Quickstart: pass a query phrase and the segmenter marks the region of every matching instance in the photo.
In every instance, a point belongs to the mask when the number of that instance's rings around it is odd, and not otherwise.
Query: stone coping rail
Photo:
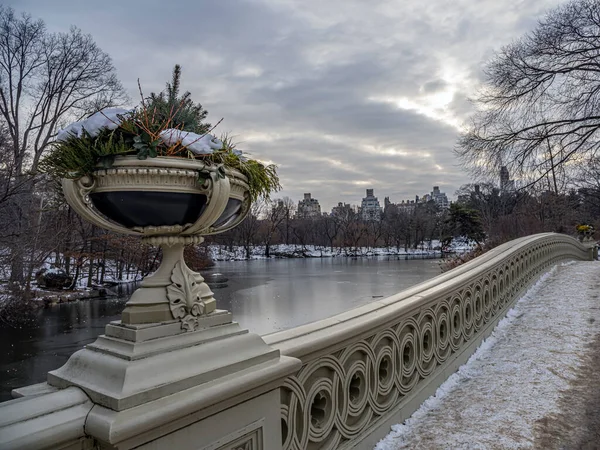
[[[283,355],[299,358],[303,365],[295,375],[287,379],[281,394],[283,450],[372,448],[376,442],[388,433],[391,425],[403,422],[461,365],[467,360],[512,306],[548,267],[564,260],[591,260],[592,250],[571,237],[553,233],[544,233],[514,240],[497,247],[475,259],[437,277],[389,297],[326,319],[262,337],[268,344],[280,350]]]
[[[60,390],[50,387],[46,383],[42,383],[17,390],[17,395],[22,396],[2,404],[2,413],[0,417],[0,449],[4,450],[15,449],[23,450],[60,449],[74,449],[93,448],[91,440],[87,439],[84,432],[86,418],[94,405],[83,391],[75,386]]]

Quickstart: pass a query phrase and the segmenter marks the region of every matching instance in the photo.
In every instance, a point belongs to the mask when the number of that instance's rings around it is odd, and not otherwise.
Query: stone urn
[[[588,242],[593,240],[594,231],[595,230],[591,228],[589,229],[583,230],[578,232],[578,238],[580,242]]]
[[[193,331],[197,329],[199,318],[215,311],[216,305],[213,294],[201,276],[189,269],[184,260],[183,251],[185,245],[202,243],[204,236],[229,230],[239,224],[248,214],[251,201],[246,177],[237,170],[199,160],[174,157],[158,157],[141,160],[134,156],[117,157],[110,168],[98,168],[92,175],[76,179],[62,179],[62,186],[66,199],[73,209],[85,219],[98,226],[114,232],[140,236],[145,243],[162,247],[163,254],[162,263],[156,272],[144,279],[128,301],[122,315],[122,324],[142,324],[180,321],[184,330]]]

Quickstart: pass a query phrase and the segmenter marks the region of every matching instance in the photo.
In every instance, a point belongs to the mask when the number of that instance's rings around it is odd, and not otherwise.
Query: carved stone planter
[[[62,183],[66,199],[78,214],[96,225],[115,232],[141,236],[146,243],[160,246],[163,251],[162,264],[156,272],[142,281],[141,286],[130,298],[122,315],[122,322],[129,324],[153,323],[180,320],[183,329],[192,331],[197,328],[199,318],[215,311],[216,305],[212,293],[200,275],[187,267],[183,258],[184,245],[203,242],[202,236],[222,232],[234,227],[242,221],[249,212],[250,202],[246,177],[238,171],[226,167],[206,164],[198,160],[162,157],[140,160],[135,157],[118,157],[110,169],[99,169],[92,175],[75,180],[64,179]]]
[[[588,242],[593,240],[593,236],[594,232],[593,230],[586,230],[588,231],[579,232],[578,234],[578,238],[580,242]]]

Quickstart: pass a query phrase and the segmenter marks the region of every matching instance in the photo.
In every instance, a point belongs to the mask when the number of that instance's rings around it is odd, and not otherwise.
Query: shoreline
[[[103,299],[113,297],[117,297],[121,295],[114,288],[121,286],[140,282],[140,280],[132,280],[130,281],[110,282],[104,285],[91,288],[77,288],[70,290],[50,290],[46,288],[34,288],[31,292],[32,296],[31,300],[40,306],[47,307],[59,304],[75,302],[82,300],[86,300]]]
[[[244,247],[240,246],[235,246],[231,248],[224,246],[211,245],[208,249],[208,253],[212,261],[216,262],[231,261],[243,261],[277,259],[302,258],[324,258],[347,257],[353,258],[364,257],[379,257],[383,256],[412,257],[420,258],[419,257],[442,258],[446,255],[461,253],[468,249],[457,248],[450,251],[443,251],[439,248],[423,249],[411,249],[407,250],[401,249],[380,247],[376,248],[339,249],[321,248],[313,246],[303,246],[279,245],[270,247],[269,256],[265,256],[265,246],[256,246],[251,248],[249,258]]]

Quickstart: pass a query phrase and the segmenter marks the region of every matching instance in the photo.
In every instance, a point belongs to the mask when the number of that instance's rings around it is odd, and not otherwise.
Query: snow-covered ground
[[[416,249],[410,248],[405,250],[404,247],[397,248],[393,246],[387,247],[368,247],[344,248],[309,245],[293,245],[279,244],[270,246],[270,257],[294,258],[311,257],[315,258],[353,256],[380,256],[397,255],[401,256],[412,255],[441,255],[442,247],[440,240],[423,241]],[[246,260],[246,249],[242,246],[230,246],[213,244],[208,246],[212,261]],[[464,237],[454,238],[450,244],[443,249],[447,252],[463,253],[471,250],[477,246],[475,242]],[[251,246],[250,259],[265,259],[265,245]]]
[[[440,255],[440,247],[430,246],[426,244],[417,249],[409,249],[405,251],[404,248],[397,249],[396,247],[380,248],[369,248],[365,247],[351,248],[334,248],[333,251],[328,247],[324,247],[311,245],[301,246],[280,244],[271,246],[270,251],[271,257],[291,258],[314,257],[314,258],[348,256],[374,256],[397,255]],[[209,249],[211,260],[216,261],[243,260],[247,259],[245,248],[241,246],[233,246],[231,250],[228,246],[210,245]],[[265,259],[265,246],[253,246],[251,249],[251,254],[249,259]]]
[[[117,265],[116,261],[107,259],[105,262],[105,272],[104,281],[107,283],[123,284],[141,280],[142,277],[135,268],[132,267],[130,272],[122,271],[121,278],[117,278]],[[88,272],[87,267],[84,266],[80,271],[76,284],[77,289],[86,289],[88,282]],[[55,267],[55,262],[54,258],[49,258],[46,262],[42,264],[40,268],[45,268],[49,272],[60,273],[63,269]],[[74,268],[71,270],[74,272]]]
[[[454,374],[403,424],[393,426],[392,431],[376,446],[376,450],[417,449],[503,449],[540,448],[580,448],[556,444],[556,440],[564,440],[572,429],[580,428],[579,432],[585,433],[586,421],[576,417],[590,408],[576,403],[567,391],[590,361],[596,360],[597,356],[590,357],[589,345],[600,333],[600,264],[596,262],[577,262],[564,264],[554,268],[520,300],[465,365]],[[591,387],[586,387],[581,401],[596,395],[600,387],[590,380]],[[554,433],[552,445],[539,443],[550,437],[539,435],[544,428]],[[573,417],[574,425],[557,432],[565,418]]]

